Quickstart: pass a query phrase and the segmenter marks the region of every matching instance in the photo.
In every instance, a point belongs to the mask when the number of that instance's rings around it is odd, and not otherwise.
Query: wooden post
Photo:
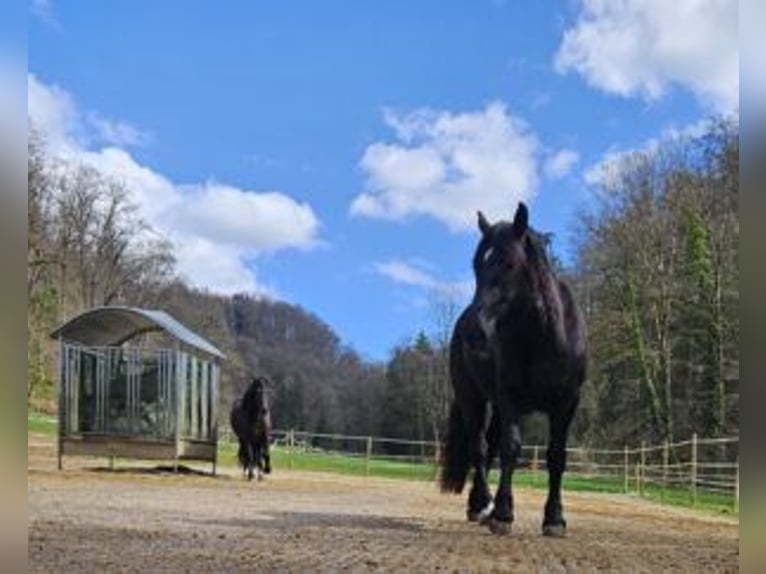
[[[640,497],[644,495],[645,471],[646,454],[645,445],[645,441],[642,440],[641,444],[640,453],[640,474],[639,493]]]
[[[294,438],[294,430],[290,429],[288,432],[288,467],[291,471],[293,468],[293,460]]]
[[[538,480],[539,458],[539,446],[534,444],[533,450],[532,473],[532,482],[536,487]]]
[[[629,492],[629,453],[627,445],[624,445],[624,492],[627,493]]]
[[[59,336],[59,353],[58,376],[59,380],[58,393],[58,417],[57,424],[58,428],[57,445],[58,469],[60,472],[63,467],[62,463],[64,434],[65,430],[64,422],[66,414],[65,407],[65,387],[67,378],[66,374],[67,358],[67,352],[61,336]]]
[[[736,474],[735,492],[734,509],[735,512],[739,512],[740,482],[739,459],[737,459]]]
[[[370,468],[370,460],[372,455],[373,441],[372,437],[368,435],[366,445],[365,469],[365,476],[368,477]]]
[[[664,502],[666,494],[667,483],[668,477],[669,455],[669,442],[667,439],[664,443],[663,452],[663,474],[662,481],[661,502]]]
[[[692,505],[696,507],[697,501],[697,476],[698,454],[698,442],[697,435],[695,432],[692,436],[691,449],[691,479],[692,501]]]

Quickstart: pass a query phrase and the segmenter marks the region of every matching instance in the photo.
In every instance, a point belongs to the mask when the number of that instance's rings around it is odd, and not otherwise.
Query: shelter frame
[[[215,475],[217,462],[217,414],[218,392],[223,355],[219,350],[163,312],[129,307],[102,307],[85,312],[70,320],[53,333],[59,344],[59,408],[58,465],[61,470],[63,455],[106,456],[112,466],[116,457],[153,460],[172,460],[176,470],[181,460],[210,461]],[[165,345],[147,344],[149,337],[144,334],[162,332]],[[98,325],[104,326],[105,335],[99,335]]]

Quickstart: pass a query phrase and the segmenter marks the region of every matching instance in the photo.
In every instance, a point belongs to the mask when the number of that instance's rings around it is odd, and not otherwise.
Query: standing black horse
[[[476,288],[474,299],[458,318],[452,337],[450,351],[450,368],[455,397],[451,409],[442,465],[441,487],[444,492],[461,493],[471,465],[475,471],[468,502],[468,518],[488,523],[492,532],[508,534],[513,520],[512,474],[521,450],[521,417],[536,410],[547,414],[549,422],[549,442],[547,456],[549,491],[544,513],[543,530],[544,535],[561,536],[567,531],[561,501],[561,482],[566,463],[566,444],[569,427],[579,402],[580,388],[586,377],[586,333],[584,321],[569,288],[556,277],[547,256],[545,238],[528,226],[528,209],[520,202],[513,223],[503,221],[491,225],[479,211],[479,225],[482,235],[473,260]],[[499,443],[500,479],[493,505],[487,482],[487,472],[493,456],[492,449]]]
[[[255,377],[252,381],[242,398],[235,401],[230,414],[230,424],[239,441],[238,459],[249,481],[254,477],[254,469],[258,469],[258,479],[262,480],[262,473],[269,474],[271,470],[269,448],[269,435],[271,427],[270,415],[266,397],[267,379],[260,377]]]

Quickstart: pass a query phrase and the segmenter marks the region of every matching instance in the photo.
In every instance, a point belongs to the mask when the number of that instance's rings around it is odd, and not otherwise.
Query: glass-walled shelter
[[[212,462],[215,473],[217,446],[217,408],[221,363],[225,357],[216,347],[163,311],[111,306],[92,309],[72,318],[51,334],[59,343],[59,469],[64,455],[86,455],[174,461],[195,460]]]

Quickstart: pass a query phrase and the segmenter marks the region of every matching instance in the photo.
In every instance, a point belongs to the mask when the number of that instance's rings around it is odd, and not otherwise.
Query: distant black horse
[[[520,202],[513,223],[503,221],[491,225],[479,211],[479,226],[482,236],[473,259],[476,287],[474,299],[460,316],[454,329],[450,349],[450,368],[455,397],[450,412],[448,429],[442,462],[441,487],[444,492],[461,493],[471,465],[475,471],[468,502],[468,518],[488,523],[493,533],[508,534],[513,520],[512,474],[521,450],[521,417],[536,410],[547,414],[549,422],[549,442],[547,456],[549,491],[544,513],[543,534],[555,536],[564,536],[566,528],[561,501],[561,482],[566,463],[566,444],[569,427],[579,402],[580,388],[586,376],[586,333],[584,321],[569,288],[556,277],[546,254],[546,239],[528,226],[528,209]],[[500,480],[493,504],[487,482],[487,475],[494,448],[499,442]]]
[[[230,414],[230,426],[239,439],[238,459],[249,481],[254,477],[254,469],[258,469],[258,479],[262,480],[262,473],[269,474],[271,470],[269,448],[269,435],[271,427],[270,415],[266,397],[267,379],[260,377],[256,377],[252,381],[242,398],[235,401]]]

